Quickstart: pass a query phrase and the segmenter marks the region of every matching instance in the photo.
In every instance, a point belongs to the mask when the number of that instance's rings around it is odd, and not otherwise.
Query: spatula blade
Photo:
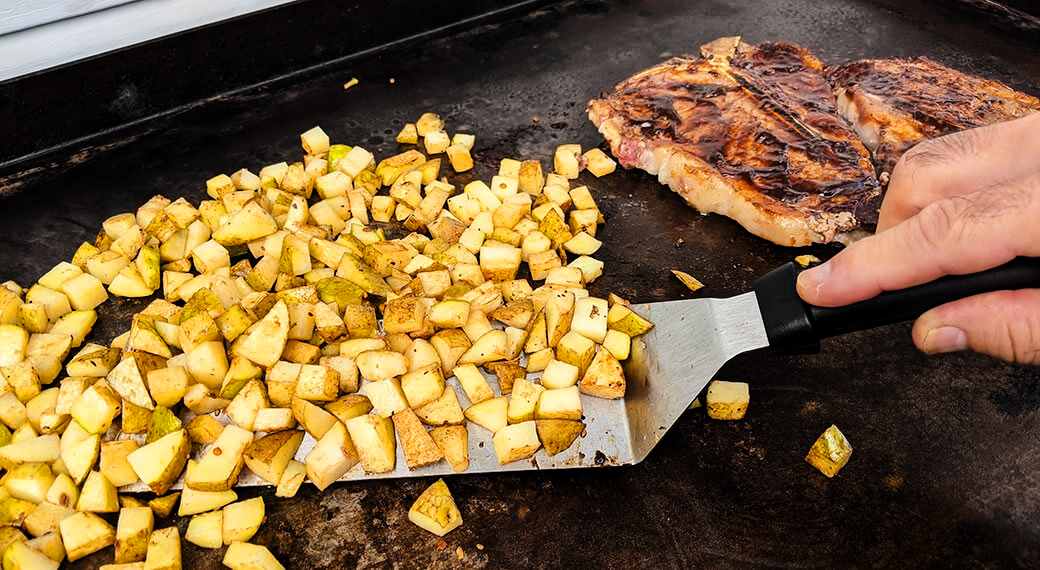
[[[633,339],[630,357],[623,364],[627,379],[626,409],[632,445],[633,464],[643,459],[723,365],[735,355],[769,345],[755,293],[750,292],[731,298],[682,300],[630,306],[634,311],[654,324],[654,328],[642,336]]]

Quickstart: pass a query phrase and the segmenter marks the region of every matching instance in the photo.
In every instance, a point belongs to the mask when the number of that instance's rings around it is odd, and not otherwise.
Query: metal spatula
[[[807,354],[819,352],[821,339],[914,319],[930,309],[955,300],[991,291],[1040,287],[1040,259],[1018,258],[1000,267],[973,274],[944,277],[916,287],[883,293],[871,299],[843,307],[825,308],[808,305],[796,294],[795,286],[799,270],[793,263],[789,263],[756,280],[754,291],[730,298],[684,300],[641,305],[632,309],[656,325],[648,333],[634,340],[630,357],[624,364],[629,391],[626,395],[631,464],[643,460],[660,438],[728,360],[744,352],[769,346],[777,354]]]
[[[647,333],[633,340],[630,357],[623,363],[628,385],[625,399],[611,400],[582,396],[586,433],[565,451],[550,457],[541,449],[531,459],[500,465],[493,450],[491,432],[470,422],[469,446],[470,464],[465,473],[552,469],[640,463],[727,360],[744,352],[768,346],[777,353],[793,354],[818,352],[821,339],[915,318],[932,307],[983,292],[1040,286],[1040,259],[1020,258],[1000,267],[976,274],[946,277],[917,287],[884,293],[867,301],[839,308],[824,308],[807,305],[796,295],[795,284],[799,269],[789,263],[755,281],[755,291],[725,299],[697,299],[634,305],[630,308],[656,325]],[[445,461],[409,471],[399,445],[396,470],[382,474],[366,474],[359,464],[343,476],[341,480],[434,476],[454,473]],[[237,485],[267,485],[245,468]],[[308,434],[295,458],[302,462],[316,441]],[[468,405],[455,377],[447,382],[456,389],[463,407]],[[124,490],[145,490],[141,484]]]

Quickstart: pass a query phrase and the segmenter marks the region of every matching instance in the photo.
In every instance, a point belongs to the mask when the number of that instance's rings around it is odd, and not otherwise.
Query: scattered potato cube
[[[395,138],[396,142],[403,144],[418,144],[418,133],[416,124],[407,122]]]
[[[409,520],[424,529],[438,536],[443,536],[463,524],[461,515],[447,486],[441,478],[424,491],[411,507],[408,514]]]
[[[444,151],[447,155],[450,163],[455,172],[466,172],[473,168],[474,162],[470,153],[470,149],[465,146],[456,143],[448,146]]]
[[[847,463],[852,455],[853,448],[843,434],[835,425],[831,425],[815,442],[806,457],[807,461],[828,477],[834,477]]]
[[[329,151],[329,145],[330,141],[329,136],[318,126],[316,126],[301,134],[301,141],[303,149],[309,154],[317,155],[325,153]]]
[[[581,147],[577,144],[566,144],[558,146],[554,154],[554,168],[555,172],[567,179],[577,179],[580,171],[580,165],[578,157],[581,155]]]
[[[746,412],[749,401],[749,384],[741,382],[714,381],[709,385],[706,397],[707,411],[710,418],[724,420],[735,420],[742,419]]]
[[[586,169],[596,177],[602,177],[615,171],[617,165],[615,161],[598,148],[594,148],[585,152],[583,156],[586,161]]]
[[[280,564],[265,546],[243,542],[232,542],[225,553],[222,563],[233,570],[284,570],[284,566]]]
[[[451,143],[450,138],[446,132],[442,130],[435,130],[425,134],[423,143],[427,154],[432,155],[444,152],[450,147]]]
[[[427,136],[431,132],[442,130],[445,125],[444,120],[438,115],[432,112],[428,112],[422,114],[415,124],[417,135],[423,137]]]

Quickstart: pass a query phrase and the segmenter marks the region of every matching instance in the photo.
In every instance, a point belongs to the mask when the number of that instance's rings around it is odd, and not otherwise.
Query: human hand
[[[873,297],[883,291],[896,290],[925,283],[944,275],[974,273],[1006,263],[1017,256],[1040,257],[1040,112],[1014,121],[948,135],[919,144],[906,153],[895,167],[880,214],[877,234],[854,243],[822,265],[802,272],[797,289],[804,300],[818,306],[840,306]],[[924,352],[935,353],[969,349],[1010,361],[1040,364],[1040,289],[987,293],[945,304],[922,314],[913,327],[913,341]]]

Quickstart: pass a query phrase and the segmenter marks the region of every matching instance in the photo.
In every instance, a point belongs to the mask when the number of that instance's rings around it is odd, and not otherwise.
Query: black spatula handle
[[[913,320],[929,309],[959,299],[987,292],[1031,288],[1040,288],[1040,258],[1017,258],[1004,265],[978,273],[943,277],[928,283],[900,290],[884,292],[870,299],[845,306],[828,308],[806,304],[796,293],[796,282],[799,270],[794,263],[788,263],[759,278],[755,283],[756,295],[771,348],[780,354],[806,354],[820,351],[820,339],[903,321]]]

